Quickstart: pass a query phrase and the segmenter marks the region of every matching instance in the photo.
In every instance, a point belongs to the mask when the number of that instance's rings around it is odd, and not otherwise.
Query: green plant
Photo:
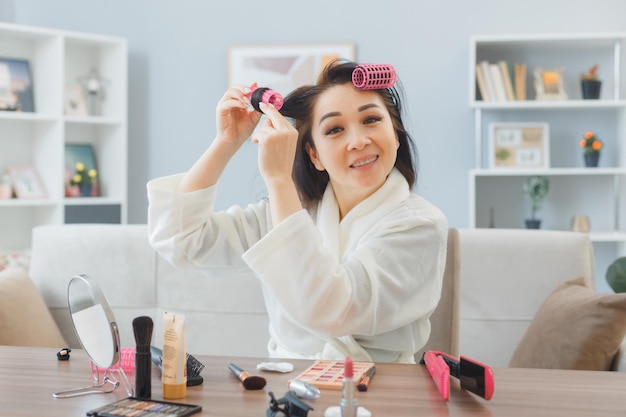
[[[91,186],[95,184],[97,176],[97,172],[94,168],[87,170],[83,162],[77,162],[75,166],[75,172],[70,181],[70,185],[77,185],[81,187],[86,186]]]
[[[610,264],[606,272],[606,278],[607,282],[612,289],[617,293],[626,293],[626,257],[620,257]]]
[[[541,207],[543,201],[548,194],[549,190],[549,181],[547,177],[543,176],[530,176],[523,185],[523,190],[527,196],[531,201],[531,219],[536,219],[536,213]]]
[[[584,148],[584,155],[598,154],[602,148],[603,144],[596,136],[592,131],[586,131],[584,138],[580,142],[580,147]]]
[[[594,65],[589,71],[582,74],[581,75],[581,80],[584,81],[592,80],[597,81],[598,79],[597,71],[598,69],[598,65]]]

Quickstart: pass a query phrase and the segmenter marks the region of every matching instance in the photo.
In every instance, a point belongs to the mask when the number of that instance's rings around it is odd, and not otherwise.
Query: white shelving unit
[[[38,199],[23,199],[15,198],[0,200],[0,249],[29,249],[31,231],[36,225],[78,222],[127,222],[127,42],[120,38],[0,23],[0,57],[27,60],[30,67],[35,107],[35,112],[0,111],[0,173],[4,173],[8,166],[32,166],[42,183],[46,196]],[[100,191],[100,197],[65,197],[65,174],[64,147],[69,143],[92,144],[97,162]],[[64,111],[65,84],[77,84],[79,78],[87,75],[92,69],[96,70],[104,81],[105,95],[97,115],[83,116],[65,116]]]
[[[475,116],[475,167],[469,172],[469,227],[522,228],[530,213],[530,203],[523,193],[522,186],[527,177],[534,175],[548,176],[550,182],[550,192],[538,213],[543,229],[570,230],[572,216],[585,215],[589,217],[591,226],[590,234],[596,256],[596,276],[599,290],[608,290],[604,278],[607,266],[618,256],[626,256],[626,84],[625,32],[603,34],[475,36],[471,38],[469,71],[470,83],[470,104]],[[489,124],[497,122],[549,123],[550,167],[539,169],[497,168],[489,166]],[[485,60],[493,64],[505,59],[510,65],[525,63],[527,67],[526,92],[527,101],[490,102],[482,101],[477,91],[476,78],[476,65]],[[563,80],[568,100],[548,101],[536,101],[532,70],[537,67],[546,69],[564,67]],[[599,168],[585,168],[579,143],[585,132],[592,130],[603,142]],[[580,84],[580,74],[599,64],[599,77],[602,81],[601,97],[597,100],[583,100]]]

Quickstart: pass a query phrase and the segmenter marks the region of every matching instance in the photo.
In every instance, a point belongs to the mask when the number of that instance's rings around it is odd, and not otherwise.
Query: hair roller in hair
[[[396,79],[396,72],[394,67],[389,64],[363,64],[357,66],[352,73],[352,81],[355,88],[363,90],[391,88],[395,83]]]
[[[250,99],[252,105],[255,110],[262,112],[259,105],[262,102],[266,104],[270,104],[279,111],[282,106],[284,101],[282,95],[275,91],[268,88],[253,88]]]

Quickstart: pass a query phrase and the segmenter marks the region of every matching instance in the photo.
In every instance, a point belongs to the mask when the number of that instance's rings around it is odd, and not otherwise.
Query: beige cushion
[[[582,277],[561,283],[542,303],[512,357],[509,366],[514,367],[592,370],[609,370],[612,362],[626,333],[626,294],[600,294],[587,287]]]
[[[42,297],[24,269],[20,268],[10,267],[0,273],[0,345],[25,346],[39,346],[61,348],[67,346]]]

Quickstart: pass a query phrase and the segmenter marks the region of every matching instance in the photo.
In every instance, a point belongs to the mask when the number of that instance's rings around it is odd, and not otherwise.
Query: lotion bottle
[[[186,328],[184,315],[170,312],[164,312],[164,330],[162,360],[162,373],[163,395],[163,399],[180,399],[186,397],[186,390],[187,376],[185,334]]]

